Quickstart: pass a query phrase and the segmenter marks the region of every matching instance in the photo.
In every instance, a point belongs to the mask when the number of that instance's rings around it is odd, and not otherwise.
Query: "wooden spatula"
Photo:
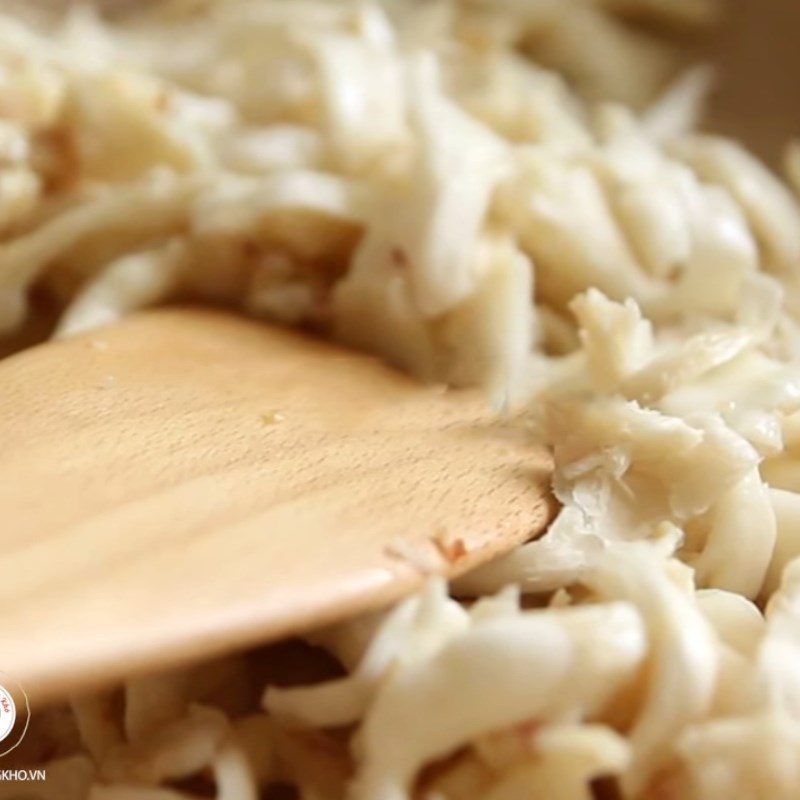
[[[420,385],[373,359],[293,333],[211,311],[178,309],[146,313],[86,336],[40,346],[0,362],[0,669],[20,682],[35,701],[293,633],[386,603],[415,588],[429,571],[455,575],[540,532],[549,517],[549,456],[515,423],[497,421],[481,394]]]

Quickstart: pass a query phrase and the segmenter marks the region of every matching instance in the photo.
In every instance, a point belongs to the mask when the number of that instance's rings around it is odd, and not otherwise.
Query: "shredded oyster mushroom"
[[[7,1],[0,17],[0,327],[10,342],[43,325],[66,337],[146,305],[186,297],[213,300],[369,349],[423,378],[484,387],[498,407],[527,415],[555,452],[554,490],[563,507],[542,537],[446,586],[437,581],[393,609],[310,634],[306,644],[278,645],[180,672],[130,681],[118,690],[40,712],[9,766],[47,766],[46,783],[0,784],[0,797],[48,800],[258,800],[291,792],[305,800],[573,800],[612,790],[627,800],[800,797],[800,303],[800,149],[788,148],[786,183],[734,142],[694,131],[710,76],[697,68],[666,84],[675,64],[668,47],[631,28],[634,20],[689,26],[710,23],[717,9],[709,0],[535,0],[335,3],[322,0],[180,0],[99,10]]]

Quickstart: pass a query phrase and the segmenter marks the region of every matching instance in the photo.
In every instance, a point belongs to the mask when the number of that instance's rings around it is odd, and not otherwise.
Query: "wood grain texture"
[[[24,683],[35,702],[144,671],[184,663],[323,624],[390,601],[418,585],[428,570],[456,574],[540,532],[552,511],[548,498],[549,456],[514,424],[496,422],[480,395],[421,386],[365,356],[214,311],[172,309],[141,314],[88,336],[37,347],[0,363],[0,654],[2,669]]]

